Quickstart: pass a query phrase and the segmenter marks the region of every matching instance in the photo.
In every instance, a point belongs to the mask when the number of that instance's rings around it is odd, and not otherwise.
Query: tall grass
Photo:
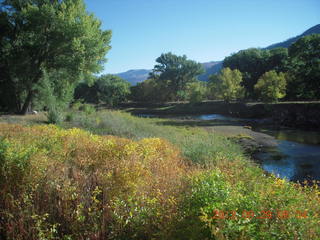
[[[237,159],[245,157],[241,147],[228,139],[217,134],[210,133],[200,128],[192,128],[167,126],[165,120],[156,119],[140,118],[129,115],[131,114],[115,111],[101,111],[94,114],[89,115],[82,113],[77,113],[72,122],[64,124],[64,127],[76,127],[83,128],[93,133],[101,135],[107,135],[109,134],[137,140],[140,139],[152,137],[157,137],[169,140],[173,144],[177,146],[185,157],[195,163],[201,164],[203,166],[210,165],[222,158],[227,158],[231,161]]]

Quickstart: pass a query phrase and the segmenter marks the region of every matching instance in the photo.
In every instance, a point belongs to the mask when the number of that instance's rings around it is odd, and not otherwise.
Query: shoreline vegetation
[[[147,119],[135,117],[123,112],[106,110],[96,111],[86,111],[70,110],[67,114],[67,119],[59,127],[44,124],[46,118],[43,114],[22,116],[2,116],[0,120],[1,136],[1,172],[2,182],[1,202],[5,207],[1,212],[2,220],[0,235],[6,239],[152,239],[313,239],[320,237],[319,214],[320,192],[317,184],[310,186],[297,184],[280,179],[264,172],[234,139],[198,127],[168,125],[164,119]],[[217,217],[214,210],[227,213]],[[228,213],[236,212],[236,217],[231,218]],[[19,176],[15,182],[11,180]]]
[[[200,114],[220,114],[237,118],[266,119],[266,124],[272,125],[276,127],[290,127],[300,129],[307,129],[316,130],[320,128],[320,101],[299,101],[271,103],[251,102],[233,102],[227,103],[223,101],[203,101],[198,103],[180,102],[158,103],[130,102],[119,105],[119,109],[129,112],[135,115],[142,114],[152,114],[160,116],[163,115],[171,115]]]

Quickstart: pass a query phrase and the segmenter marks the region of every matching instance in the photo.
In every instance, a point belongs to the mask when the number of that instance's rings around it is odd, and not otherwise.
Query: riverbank
[[[254,163],[232,137],[221,136],[218,132],[219,127],[215,121],[210,122],[216,125],[209,131],[195,125],[197,121],[152,118],[148,119],[135,117],[123,112],[101,111],[94,113],[75,112],[73,117],[58,127],[45,125],[28,128],[17,125],[1,125],[0,130],[0,146],[3,162],[9,171],[2,172],[8,181],[4,182],[6,191],[12,190],[17,195],[19,189],[28,189],[28,205],[25,204],[25,194],[8,207],[19,206],[20,208],[6,210],[13,216],[10,220],[24,222],[29,221],[28,216],[43,216],[36,212],[39,206],[46,206],[46,213],[51,218],[41,218],[43,230],[55,226],[55,233],[64,234],[77,239],[77,235],[96,233],[97,226],[104,224],[116,234],[115,239],[249,239],[253,236],[258,239],[318,239],[320,235],[319,222],[319,207],[320,200],[317,187],[304,187],[275,177],[266,173]],[[179,179],[175,172],[180,169],[175,165],[177,158],[186,168]],[[24,174],[26,181],[20,177],[19,188],[15,185],[18,181],[9,181],[18,174]],[[21,117],[7,116],[4,121],[24,121]],[[35,117],[23,123],[28,125],[42,122]],[[226,213],[223,218],[217,218],[214,210]],[[64,204],[57,204],[56,199],[62,199],[68,208],[63,208]],[[237,127],[229,133],[233,135],[237,131],[244,131]],[[32,196],[42,196],[42,192],[47,193],[44,198]],[[27,167],[21,169],[14,164]],[[107,200],[110,205],[103,205]],[[249,126],[243,128],[251,131]],[[282,213],[288,217],[282,218]],[[30,165],[34,171],[30,171]]]
[[[320,130],[320,102],[284,102],[271,104],[261,103],[241,103],[236,102],[227,104],[221,101],[206,101],[194,104],[188,103],[126,103],[121,105],[120,109],[136,114],[176,115],[195,114],[220,114],[240,118],[266,119],[266,124],[272,125],[276,127],[282,127],[282,126],[300,129],[315,129]]]
[[[269,135],[261,132],[254,131],[252,125],[253,122],[247,119],[243,120],[225,117],[221,115],[196,115],[178,116],[174,116],[162,115],[162,120],[161,124],[163,125],[180,126],[199,127],[211,133],[220,135],[233,140],[240,144],[244,148],[247,153],[253,154],[266,148],[276,147],[278,143],[275,137]],[[154,115],[143,114],[139,116],[146,117],[157,117]],[[196,116],[203,116],[201,117],[196,118]],[[210,118],[215,118],[211,121]]]

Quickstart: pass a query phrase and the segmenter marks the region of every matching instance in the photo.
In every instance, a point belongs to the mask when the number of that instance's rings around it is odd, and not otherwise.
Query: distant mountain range
[[[143,69],[138,69],[136,70],[131,70],[124,72],[116,74],[117,75],[128,81],[133,85],[134,85],[147,79],[151,70]],[[273,44],[263,49],[271,49],[281,47],[287,48],[288,47],[302,37],[312,34],[316,33],[320,34],[320,24],[319,24],[312,27],[298,36],[294,37],[282,42]],[[202,63],[205,69],[205,73],[201,75],[198,76],[198,79],[202,81],[208,81],[209,76],[212,74],[218,73],[222,67],[222,65],[223,61],[210,61],[212,62],[208,62]]]
[[[135,70],[131,70],[124,72],[116,74],[117,75],[122,78],[128,81],[133,85],[137,85],[136,84],[143,81],[147,79],[151,70],[142,69],[139,69]]]

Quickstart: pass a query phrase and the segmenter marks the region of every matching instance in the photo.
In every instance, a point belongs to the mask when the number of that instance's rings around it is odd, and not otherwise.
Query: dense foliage
[[[101,31],[101,22],[92,15],[87,12],[83,0],[55,0],[51,1],[43,0],[6,0],[0,2],[0,26],[1,30],[0,37],[0,107],[5,110],[26,113],[38,96],[45,72],[50,80],[54,94],[58,96],[63,94],[66,88],[72,88],[81,79],[89,79],[92,73],[98,73],[105,59],[105,55],[110,48],[109,44],[111,36],[111,31]]]
[[[95,136],[78,129],[62,130],[53,126],[41,126],[29,128],[13,125],[1,124],[0,160],[0,239],[35,239],[39,240],[50,239],[139,239],[156,234],[160,230],[165,231],[170,219],[174,217],[177,204],[176,200],[183,186],[182,175],[186,169],[177,149],[166,141],[157,138],[149,139],[144,139],[138,142],[110,136],[103,137]]]
[[[150,78],[136,85],[137,86],[132,86],[131,89],[131,99],[135,101],[148,102],[157,102],[166,101],[166,97],[168,94],[164,91],[168,91],[163,87],[165,86],[158,84],[156,80],[154,78]]]
[[[315,100],[320,98],[320,87],[319,83],[320,65],[319,61],[320,57],[319,49],[320,43],[320,34],[314,34],[302,38],[290,46],[289,49],[283,48],[277,48],[269,50],[265,49],[252,48],[240,51],[224,59],[223,64],[224,68],[220,73],[209,76],[209,84],[200,86],[202,84],[191,82],[197,82],[196,78],[202,71],[200,65],[190,60],[187,60],[185,56],[180,57],[171,53],[163,54],[156,60],[159,63],[154,67],[152,77],[132,88],[132,99],[136,101],[157,102],[161,101],[184,100],[194,101],[196,91],[198,100],[207,98],[212,99],[223,99],[227,101],[244,98],[254,100],[263,99],[269,101],[274,101],[281,98],[292,100]],[[271,71],[278,73],[285,73],[287,84],[280,84],[281,90],[274,88],[267,95],[273,94],[278,97],[267,97],[255,88],[258,81],[264,74]],[[225,69],[233,70],[238,72],[226,71]],[[192,88],[194,88],[194,93],[191,94]]]
[[[202,65],[192,60],[188,60],[186,56],[178,56],[173,54],[169,52],[162,55],[156,59],[157,64],[155,65],[151,75],[153,76],[157,83],[161,86],[166,90],[164,93],[167,94],[166,99],[169,100],[182,100],[186,97],[184,97],[187,85],[189,83],[196,81],[196,76],[197,76],[204,72]]]
[[[216,99],[222,99],[228,102],[242,98],[244,94],[244,89],[241,85],[242,81],[242,75],[240,71],[236,69],[234,70],[229,69],[231,68],[223,68],[220,73],[221,74],[211,76],[209,82],[209,87],[212,94]]]
[[[288,94],[290,99],[294,99],[305,100],[309,99],[313,100],[320,99],[320,34],[314,34],[300,39],[295,43],[289,47],[289,73],[291,78],[288,84]]]
[[[279,98],[283,98],[286,94],[286,79],[285,74],[281,73],[278,74],[276,71],[269,71],[262,75],[259,79],[257,83],[254,87],[260,99],[266,102],[277,102]]]
[[[195,82],[189,83],[187,86],[186,95],[187,101],[188,99],[190,103],[195,103],[200,102],[206,99],[208,94],[207,85],[205,82],[197,81],[193,81]]]
[[[83,83],[79,84],[75,90],[75,99],[82,99],[88,103],[104,103],[109,106],[113,106],[118,104],[123,101],[127,100],[130,93],[130,83],[119,77],[115,75],[107,74],[108,75],[103,75],[97,78],[93,85],[89,86],[87,83]]]
[[[255,98],[254,86],[257,82],[260,77],[266,72],[272,70],[277,70],[282,71],[288,56],[287,49],[282,48],[282,49],[265,50],[253,48],[248,49],[240,51],[237,53],[225,58],[223,64],[224,67],[228,67],[232,69],[238,69],[243,75],[243,85],[246,91],[246,98]]]
[[[301,38],[290,46],[289,49],[282,48],[278,48],[270,50],[252,48],[250,49],[240,51],[224,59],[223,66],[233,69],[237,69],[241,71],[243,75],[243,85],[246,91],[246,98],[257,98],[256,91],[254,91],[254,87],[263,74],[272,70],[278,72],[286,72],[288,81],[287,84],[287,99],[294,100],[315,100],[320,99],[320,83],[319,79],[320,73],[320,34],[313,34]]]

